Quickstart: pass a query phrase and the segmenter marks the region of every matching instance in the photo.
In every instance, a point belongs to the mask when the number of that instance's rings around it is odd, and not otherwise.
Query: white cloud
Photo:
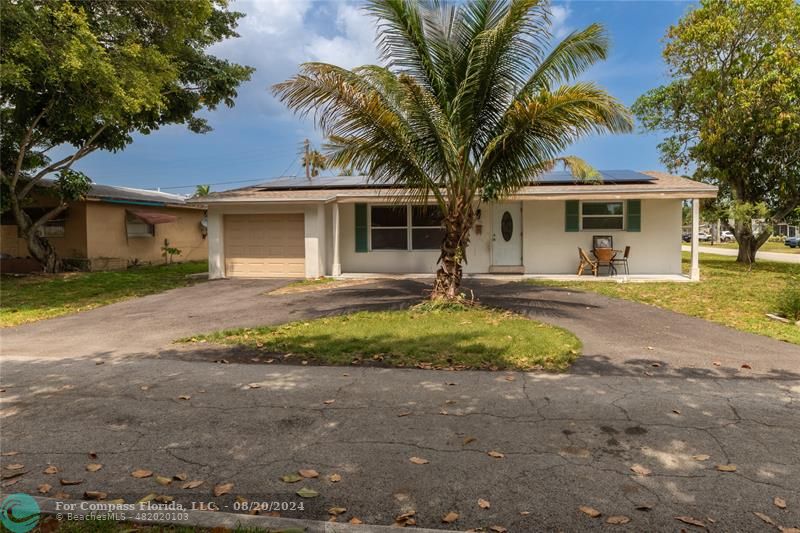
[[[572,13],[572,11],[568,4],[563,4],[559,5],[552,5],[550,9],[551,13],[551,33],[558,39],[562,39],[572,32],[573,28],[567,24],[567,20]]]
[[[336,20],[337,35],[330,37],[319,35],[314,36],[305,48],[306,52],[312,60],[326,62],[347,68],[368,64],[373,64],[377,62],[377,52],[375,42],[375,22],[365,14],[361,8],[355,5],[343,3],[338,5]]]

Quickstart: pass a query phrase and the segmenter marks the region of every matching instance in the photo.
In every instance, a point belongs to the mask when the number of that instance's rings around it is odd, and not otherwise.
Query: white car
[[[727,230],[720,232],[720,238],[721,242],[731,242],[735,241],[735,237],[733,233],[733,232]]]

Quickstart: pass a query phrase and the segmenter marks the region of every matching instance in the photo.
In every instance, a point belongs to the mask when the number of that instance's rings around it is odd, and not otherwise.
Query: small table
[[[600,266],[606,265],[608,268],[608,273],[613,276],[617,275],[617,271],[613,263],[616,256],[619,251],[611,248],[596,248],[592,250],[592,252],[598,262],[598,271]]]

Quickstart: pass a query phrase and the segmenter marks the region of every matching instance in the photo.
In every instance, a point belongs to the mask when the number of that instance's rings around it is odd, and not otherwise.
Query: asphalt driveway
[[[674,531],[693,528],[677,516],[719,531],[757,531],[767,526],[759,513],[780,526],[800,527],[800,348],[648,306],[601,296],[513,283],[468,282],[485,304],[505,307],[574,331],[584,342],[584,354],[568,374],[461,372],[346,367],[316,367],[260,364],[224,347],[170,344],[173,339],[227,327],[266,324],[362,309],[400,308],[416,302],[427,287],[426,281],[398,280],[289,295],[263,295],[286,281],[231,281],[205,283],[65,317],[3,330],[0,372],[0,447],[17,455],[0,457],[3,474],[24,471],[2,490],[35,493],[43,482],[53,486],[48,494],[81,498],[85,491],[106,491],[109,497],[135,501],[149,494],[168,494],[186,506],[211,501],[224,510],[234,510],[237,495],[252,501],[302,502],[304,509],[281,512],[281,516],[327,521],[330,507],[345,507],[340,522],[356,517],[368,524],[391,524],[396,516],[414,509],[419,526],[458,529],[501,526],[513,531],[609,529],[608,516],[622,516],[631,521],[614,529]],[[160,486],[154,477],[180,474],[204,483],[186,490],[178,480]],[[315,469],[320,477],[289,484],[279,479],[300,469]],[[316,498],[302,499],[295,494],[302,485],[320,493]],[[214,497],[212,486],[232,482],[230,493]],[[129,474],[138,468],[154,471],[154,476],[138,479]],[[451,511],[460,515],[454,523],[444,525],[440,518]],[[591,519],[579,506],[596,508],[603,516]],[[103,464],[97,472],[86,471],[87,463]],[[43,474],[49,464],[59,468],[58,474]],[[412,464],[410,457],[424,458],[426,464]],[[59,479],[81,482],[61,487]]]

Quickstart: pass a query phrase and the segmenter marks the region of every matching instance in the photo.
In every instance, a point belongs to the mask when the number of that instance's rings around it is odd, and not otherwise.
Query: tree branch
[[[52,99],[35,118],[23,136],[22,140],[19,147],[19,152],[16,163],[14,173],[11,179],[10,187],[13,191],[16,187],[22,168],[24,160],[31,138],[36,127],[52,105],[53,101]]]

